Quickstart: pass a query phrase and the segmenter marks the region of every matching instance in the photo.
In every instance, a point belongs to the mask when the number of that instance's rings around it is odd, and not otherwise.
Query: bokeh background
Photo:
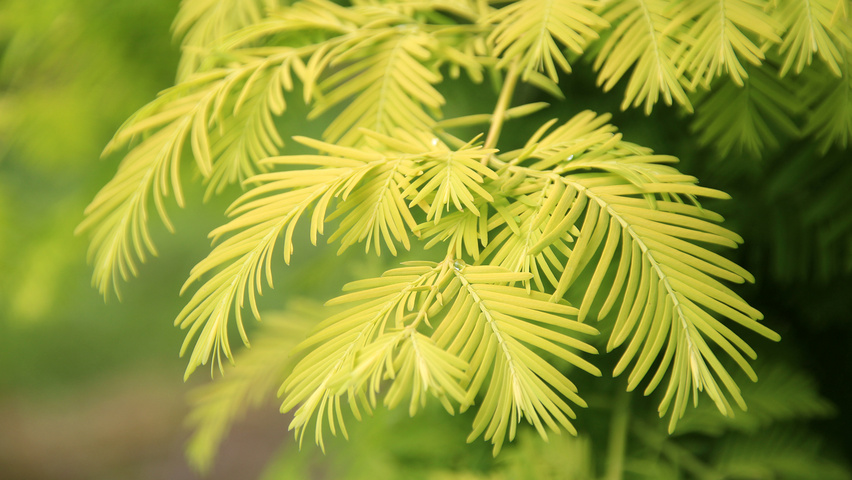
[[[124,119],[174,82],[179,49],[171,39],[170,24],[178,8],[178,0],[1,0],[0,5],[0,478],[5,480],[160,479],[196,478],[184,460],[186,396],[192,385],[181,382],[184,363],[177,355],[184,334],[169,321],[180,308],[179,287],[193,263],[203,256],[210,227],[222,219],[223,205],[214,202],[178,219],[181,226],[175,236],[157,232],[162,255],[142,268],[142,278],[126,286],[121,303],[112,297],[106,302],[90,284],[91,269],[86,264],[87,239],[72,234],[92,196],[114,174],[119,158],[99,159],[101,150]],[[271,404],[258,418],[248,417],[232,438],[233,445],[209,478],[255,478],[285,436],[286,422]]]
[[[181,383],[185,363],[177,355],[184,334],[170,323],[183,304],[177,292],[191,267],[207,253],[206,234],[222,220],[226,199],[202,205],[190,189],[190,214],[174,210],[177,234],[155,233],[161,256],[142,267],[140,278],[125,286],[122,301],[102,298],[90,284],[86,238],[72,234],[87,203],[115,171],[119,158],[98,158],[116,128],[136,109],[173,84],[179,50],[169,31],[179,0],[0,0],[0,478],[17,480],[184,479],[199,478],[185,463],[187,394],[203,374]],[[732,154],[720,161],[711,149],[697,147],[676,111],[659,108],[650,121],[638,111],[617,113],[613,122],[625,132],[626,138],[684,158],[682,169],[701,178],[703,184],[731,192],[737,203],[714,205],[747,240],[737,259],[756,274],[758,283],[744,292],[784,336],[784,343],[756,348],[804,368],[818,382],[821,393],[836,406],[836,414],[817,423],[835,451],[850,453],[850,381],[852,334],[852,249],[848,240],[852,222],[849,190],[843,179],[852,179],[848,151],[830,151],[820,169],[804,168],[814,181],[795,191],[787,187],[791,179],[803,179],[800,166],[781,153],[758,160]],[[291,439],[272,399],[237,425],[207,479],[258,479],[265,466]],[[332,294],[338,283],[326,287],[308,259],[276,278],[276,292],[326,288]],[[619,93],[603,96],[594,89],[592,78],[570,77],[567,86],[595,110],[618,112]],[[841,192],[815,217],[798,211],[832,188]],[[810,233],[834,224],[841,246],[826,247]]]

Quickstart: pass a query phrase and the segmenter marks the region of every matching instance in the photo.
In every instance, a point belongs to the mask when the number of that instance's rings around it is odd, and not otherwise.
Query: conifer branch
[[[504,78],[502,88],[492,115],[488,133],[485,140],[484,148],[492,148],[496,147],[505,118],[506,111],[508,110],[517,82],[519,74],[519,68],[517,63],[510,64],[510,66]]]
[[[282,411],[296,410],[290,426],[301,441],[309,427],[324,450],[324,431],[347,436],[344,407],[358,420],[382,401],[389,409],[405,402],[413,416],[433,397],[450,413],[476,408],[469,442],[482,436],[497,454],[525,418],[543,438],[549,430],[574,432],[575,405],[586,406],[572,378],[578,369],[599,377],[599,368],[582,354],[598,353],[585,339],[599,331],[584,322],[594,316],[608,332],[607,351],[622,348],[615,375],[631,366],[626,387],[632,392],[655,368],[644,391],[647,396],[666,380],[658,412],[669,414],[672,431],[689,403],[705,393],[726,416],[747,400],[721,351],[752,381],[755,349],[734,330],[733,323],[775,341],[779,337],[729,284],[755,281],[749,272],[715,251],[716,246],[736,248],[743,238],[719,225],[721,216],[702,207],[699,200],[729,198],[672,167],[677,160],[623,140],[607,116],[584,111],[565,122],[547,121],[516,151],[503,148],[508,122],[548,108],[541,102],[511,107],[520,80],[562,99],[569,93],[559,82],[590,49],[599,86],[606,92],[627,76],[623,107],[643,105],[646,115],[660,102],[697,112],[693,123],[701,141],[758,155],[793,135],[817,138],[825,147],[846,147],[852,135],[849,22],[843,1],[793,0],[778,5],[761,0],[706,0],[667,2],[656,0],[520,0],[495,7],[484,1],[355,2],[350,7],[324,0],[306,0],[280,7],[277,1],[185,0],[173,29],[186,45],[177,84],[132,116],[118,131],[106,151],[130,147],[115,176],[93,200],[78,231],[91,232],[95,282],[104,294],[137,272],[137,265],[155,252],[148,215],[151,202],[168,228],[165,197],[184,205],[180,174],[187,151],[210,196],[223,194],[227,185],[239,183],[245,190],[228,210],[229,220],[211,233],[215,247],[191,272],[182,290],[195,289],[174,323],[188,330],[181,353],[190,352],[186,375],[209,362],[224,371],[222,356],[233,361],[229,329],[235,321],[242,342],[249,345],[242,309],[261,319],[257,298],[277,274],[276,249],[288,264],[299,244],[297,224],[306,217],[306,239],[316,246],[329,221],[338,253],[362,242],[366,253],[397,253],[442,245],[438,262],[427,254],[379,277],[350,282],[331,304],[347,304],[345,311],[329,315],[294,351],[293,368],[281,386]],[[293,137],[314,153],[289,156],[277,121],[300,88],[311,119],[326,122],[321,138]],[[495,105],[469,113],[446,103],[459,95],[441,85],[464,72],[476,86],[485,82],[485,71],[503,79]],[[252,380],[240,385],[238,373],[216,409],[243,403]],[[620,416],[612,450],[617,458],[625,425]],[[804,89],[812,90],[803,109],[799,100]],[[619,478],[618,460],[606,476]],[[718,468],[695,463],[695,473]],[[711,90],[689,96],[697,85]],[[445,109],[457,117],[442,120]]]

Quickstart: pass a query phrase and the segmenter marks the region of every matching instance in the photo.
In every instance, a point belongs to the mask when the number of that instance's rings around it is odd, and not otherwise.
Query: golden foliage
[[[274,280],[276,248],[288,264],[296,246],[297,225],[303,218],[314,246],[331,221],[329,242],[397,255],[415,245],[446,248],[436,256],[387,271],[382,277],[353,282],[333,303],[349,307],[323,321],[296,350],[301,355],[281,388],[284,411],[296,410],[291,426],[301,438],[311,423],[320,446],[325,426],[346,436],[343,403],[357,418],[376,407],[380,393],[389,408],[408,400],[412,415],[433,396],[451,413],[477,406],[470,441],[482,435],[498,451],[523,417],[544,437],[547,429],[573,431],[574,405],[586,406],[568,375],[579,369],[598,376],[598,367],[578,353],[598,353],[583,336],[600,333],[586,319],[607,323],[607,351],[623,347],[615,375],[631,366],[627,389],[633,390],[656,368],[645,389],[647,395],[666,380],[659,413],[671,412],[670,430],[701,391],[727,416],[746,404],[738,385],[718,354],[723,352],[752,380],[755,351],[732,327],[777,340],[779,336],[760,322],[762,316],[727,285],[754,281],[748,272],[716,252],[717,247],[735,248],[743,239],[718,224],[723,218],[701,206],[700,198],[728,198],[673,168],[676,159],[624,141],[606,116],[584,110],[565,123],[549,120],[534,132],[522,148],[507,151],[498,138],[505,122],[546,108],[540,103],[511,107],[511,97],[519,80],[561,98],[560,73],[570,73],[575,58],[590,54],[604,92],[628,77],[622,108],[643,105],[646,115],[660,102],[698,111],[694,125],[702,141],[756,153],[779,144],[779,135],[806,134],[845,148],[852,134],[852,85],[849,74],[850,25],[845,1],[664,0],[521,0],[494,8],[489,2],[356,2],[348,7],[324,0],[307,0],[279,7],[275,1],[223,2],[185,0],[174,27],[185,43],[179,83],[132,116],[118,131],[105,153],[130,147],[115,176],[95,198],[78,230],[91,232],[95,282],[104,294],[137,272],[137,264],[156,251],[148,229],[150,202],[168,227],[165,196],[183,205],[180,174],[185,156],[207,186],[207,196],[221,194],[227,185],[239,183],[245,191],[229,209],[230,220],[210,234],[216,246],[192,271],[183,290],[198,284],[175,323],[189,330],[181,352],[191,352],[186,373],[233,358],[228,331],[233,319],[245,345],[244,306],[260,319],[257,297]],[[490,77],[501,90],[492,114],[467,112],[449,120],[445,82],[464,73],[478,86]],[[311,119],[328,121],[321,138],[294,138],[315,153],[288,155],[277,120],[300,92]],[[811,85],[810,111],[802,129],[797,95]],[[455,137],[454,128],[489,125],[482,135]],[[815,56],[833,76],[808,76]],[[696,86],[712,91],[692,95]]]

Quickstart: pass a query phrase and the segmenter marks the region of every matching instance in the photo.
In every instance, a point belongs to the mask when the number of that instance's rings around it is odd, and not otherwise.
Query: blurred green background
[[[193,263],[202,257],[207,246],[206,233],[223,216],[221,203],[196,208],[193,214],[177,218],[181,226],[176,235],[158,234],[162,256],[142,268],[142,278],[125,286],[122,302],[103,299],[90,285],[91,270],[86,263],[87,238],[72,234],[88,202],[115,171],[119,158],[99,159],[101,149],[128,115],[173,83],[179,50],[169,31],[179,0],[0,0],[0,366],[0,479],[195,479],[183,457],[187,386],[180,381],[185,364],[177,355],[184,334],[170,324],[180,306],[179,287]],[[234,442],[237,447],[230,467],[227,457],[210,478],[253,478],[283,437],[287,422],[270,407],[268,418],[245,424],[254,433]]]
[[[72,234],[87,203],[114,173],[119,157],[99,159],[100,151],[123,120],[173,82],[179,51],[169,31],[179,0],[1,0],[0,5],[0,479],[196,479],[184,460],[186,396],[193,384],[204,382],[199,373],[187,385],[180,381],[186,363],[177,356],[184,334],[170,323],[183,304],[178,292],[191,267],[207,253],[206,234],[222,220],[227,198],[200,205],[201,194],[187,181],[189,209],[173,210],[178,231],[173,236],[155,227],[161,257],[142,266],[140,277],[124,287],[122,301],[104,300],[92,286],[86,258],[87,239]],[[852,272],[841,263],[852,251],[845,242],[850,230],[848,186],[842,188],[836,217],[831,208],[818,219],[841,222],[841,261],[809,236],[814,219],[796,211],[813,200],[806,188],[790,194],[784,182],[797,175],[794,154],[809,155],[807,147],[758,161],[730,156],[722,164],[711,149],[699,150],[675,110],[659,108],[650,121],[638,110],[615,114],[613,122],[625,132],[626,138],[684,158],[682,169],[699,177],[703,184],[731,192],[736,201],[712,206],[728,216],[729,226],[747,238],[736,259],[757,275],[757,286],[744,288],[745,297],[763,311],[785,340],[781,345],[756,345],[756,350],[801,366],[815,377],[823,394],[838,407],[838,415],[819,424],[835,450],[850,452],[850,368]],[[239,424],[224,447],[208,479],[257,478],[283,442],[288,442],[287,421],[271,402]],[[276,291],[298,292],[318,288],[331,295],[342,279],[327,285],[310,255],[276,279]],[[582,108],[618,112],[619,94],[601,95],[579,70],[564,87],[584,100]],[[850,171],[847,152],[828,152],[828,173],[816,174],[812,191],[833,191],[821,183],[820,174],[842,179]],[[428,417],[409,427],[438,442],[446,438],[439,424],[427,432]],[[349,454],[353,462],[366,459],[356,445]],[[384,421],[397,422],[398,411]]]

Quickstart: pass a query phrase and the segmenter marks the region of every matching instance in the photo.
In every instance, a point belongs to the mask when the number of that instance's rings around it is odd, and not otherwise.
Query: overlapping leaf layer
[[[312,426],[320,446],[325,428],[346,435],[344,409],[359,418],[376,407],[380,393],[389,408],[406,401],[413,416],[432,396],[450,412],[476,410],[470,441],[482,435],[498,451],[524,418],[544,437],[548,429],[573,431],[574,407],[586,405],[570,376],[601,373],[595,362],[596,344],[621,353],[614,374],[628,370],[629,391],[645,382],[647,395],[661,385],[660,415],[670,412],[670,431],[701,391],[726,415],[746,403],[728,367],[735,365],[753,379],[754,350],[738,332],[752,331],[775,341],[779,336],[761,323],[762,315],[731,289],[730,284],[754,281],[752,275],[719,253],[719,247],[735,248],[743,239],[718,224],[723,218],[701,206],[701,200],[728,198],[672,167],[677,160],[623,140],[606,116],[584,111],[565,122],[545,121],[520,149],[507,149],[499,139],[504,122],[540,111],[543,103],[511,107],[515,85],[524,82],[557,96],[572,96],[558,85],[580,57],[589,55],[605,92],[627,77],[622,108],[643,105],[648,115],[659,101],[697,110],[694,126],[703,141],[717,143],[725,153],[742,148],[757,154],[791,136],[813,135],[827,147],[847,145],[852,134],[852,82],[849,77],[852,37],[847,0],[679,0],[524,0],[502,4],[473,1],[354,2],[347,7],[323,0],[306,0],[281,7],[276,1],[221,2],[186,0],[174,27],[186,47],[178,83],[134,115],[117,132],[106,153],[130,147],[115,176],[94,199],[79,230],[91,232],[95,282],[105,295],[137,272],[137,264],[156,252],[149,229],[150,202],[168,227],[165,198],[172,193],[182,206],[181,176],[185,157],[215,196],[237,182],[245,190],[229,210],[229,221],[211,233],[215,247],[191,272],[184,288],[193,292],[175,323],[188,331],[182,352],[191,352],[187,372],[232,357],[228,331],[235,323],[245,345],[250,341],[241,316],[245,307],[260,319],[257,296],[272,283],[278,254],[288,263],[300,242],[298,224],[307,226],[307,237],[315,246],[331,227],[327,242],[396,256],[418,244],[428,249],[424,257],[347,286],[345,294],[330,302],[347,308],[324,319],[295,350],[290,374],[282,381],[283,411],[296,410],[291,426],[300,436]],[[443,83],[464,73],[481,89],[490,77],[499,90],[494,111],[444,119],[448,95]],[[290,154],[277,120],[300,95],[309,119],[325,121],[321,138],[294,137],[306,154]],[[829,75],[812,74],[810,64],[820,62]],[[486,124],[479,136],[464,130]]]

